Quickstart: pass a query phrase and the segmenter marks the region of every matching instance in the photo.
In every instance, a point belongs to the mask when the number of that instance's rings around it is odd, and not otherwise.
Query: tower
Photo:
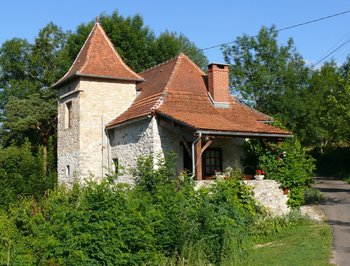
[[[74,62],[68,71],[53,87],[58,90],[58,135],[57,139],[58,173],[58,182],[71,185],[75,178],[83,178],[91,176],[97,178],[104,177],[108,163],[108,139],[105,132],[105,125],[128,108],[136,97],[136,84],[144,80],[126,65],[116,50],[97,20],[93,28]]]

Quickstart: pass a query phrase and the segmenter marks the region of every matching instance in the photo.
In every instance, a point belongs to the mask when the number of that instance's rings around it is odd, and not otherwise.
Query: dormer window
[[[65,125],[65,129],[71,128],[72,126],[72,102],[70,101],[65,104],[65,122],[64,120]]]

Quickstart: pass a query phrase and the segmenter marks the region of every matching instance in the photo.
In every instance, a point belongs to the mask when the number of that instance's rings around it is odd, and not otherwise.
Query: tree
[[[29,44],[26,40],[16,39],[5,42],[0,51],[0,65],[2,70],[1,74],[0,85],[2,89],[0,99],[0,107],[2,111],[1,121],[2,142],[4,146],[9,146],[11,143],[21,145],[26,137],[37,147],[42,144],[45,161],[44,159],[44,168],[46,168],[46,159],[50,137],[55,134],[57,110],[56,102],[57,98],[56,92],[49,87],[63,75],[68,63],[67,56],[62,48],[66,41],[66,34],[58,27],[52,23],[50,23],[40,31],[38,36],[35,40],[34,44]]]
[[[167,31],[160,34],[158,38],[155,40],[154,49],[154,58],[158,61],[155,63],[160,63],[176,55],[180,52],[182,52],[192,59],[200,68],[205,69],[208,64],[208,59],[204,56],[203,52],[198,49],[185,35]]]
[[[237,38],[234,45],[230,47],[226,46],[223,48],[223,52],[225,60],[230,66],[231,74],[230,84],[234,93],[241,95],[244,100],[250,105],[264,112],[271,114],[276,114],[289,107],[286,100],[292,95],[297,94],[306,88],[309,69],[306,67],[302,58],[296,50],[292,39],[289,39],[287,45],[279,45],[277,39],[278,35],[274,25],[270,28],[262,27],[257,36],[251,37],[245,35]]]
[[[145,26],[142,17],[139,15],[125,18],[119,15],[115,10],[111,16],[105,15],[101,15],[100,21],[106,33],[127,65],[131,67],[134,71],[139,72],[171,58],[177,55],[183,51],[203,69],[207,66],[207,60],[204,54],[191,42],[182,34],[171,33],[166,31],[157,38],[153,32],[149,27]],[[66,48],[71,61],[74,60],[87,37],[93,26],[94,22],[92,20],[90,23],[79,25],[76,32],[70,34]]]

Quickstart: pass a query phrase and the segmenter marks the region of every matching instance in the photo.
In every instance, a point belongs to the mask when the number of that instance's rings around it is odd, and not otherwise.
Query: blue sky
[[[0,45],[6,40],[16,37],[25,38],[32,42],[39,30],[51,21],[58,25],[64,30],[75,30],[80,23],[87,23],[101,13],[111,14],[114,10],[118,10],[121,15],[128,16],[139,14],[144,18],[144,23],[150,27],[157,35],[165,30],[174,31],[183,33],[200,48],[204,48],[233,40],[245,33],[249,35],[255,35],[262,26],[270,26],[274,24],[280,28],[340,12],[350,10],[350,2],[343,0],[332,1],[326,0],[273,0],[249,0],[245,1],[227,0],[177,0],[173,1],[157,0],[70,0],[50,1],[30,0],[14,0],[1,2],[0,29]],[[292,37],[298,50],[307,62],[315,62],[338,45],[350,38],[350,13],[341,16],[279,33],[279,41],[284,44],[288,38]],[[219,48],[205,51],[210,62],[224,62]],[[350,52],[350,43],[335,54],[334,58],[338,63],[342,63]]]

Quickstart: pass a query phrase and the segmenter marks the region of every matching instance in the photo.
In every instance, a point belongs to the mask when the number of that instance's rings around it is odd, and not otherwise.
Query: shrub
[[[314,159],[307,155],[305,149],[301,147],[301,145],[299,141],[295,139],[291,139],[280,143],[273,143],[251,140],[248,144],[247,150],[251,158],[257,162],[256,167],[261,169],[266,173],[266,177],[271,179],[278,180],[283,188],[287,188],[290,189],[288,204],[290,207],[297,208],[304,202],[304,191],[313,181],[312,177],[314,168]]]
[[[319,203],[324,200],[324,195],[320,192],[321,191],[315,188],[311,187],[309,188],[307,188],[304,193],[304,200],[305,204],[312,204]]]
[[[34,198],[25,198],[9,209],[8,213],[0,213],[0,238],[0,264],[27,265],[159,265],[172,263],[176,264],[182,261],[204,264],[219,264],[229,260],[237,260],[244,250],[248,249],[247,240],[250,227],[254,222],[260,211],[252,197],[252,192],[234,171],[226,182],[218,181],[210,188],[195,191],[194,181],[186,174],[179,178],[171,174],[170,163],[165,160],[159,160],[156,168],[152,167],[153,161],[151,157],[140,158],[136,172],[137,184],[133,187],[123,184],[116,184],[106,181],[98,183],[90,181],[83,187],[76,184],[69,190],[64,187],[60,187],[49,192],[46,197],[39,201]]]
[[[26,141],[21,147],[11,146],[0,150],[0,208],[6,209],[10,204],[17,201],[20,197],[27,196],[32,196],[37,199],[43,197],[46,190],[50,188],[53,188],[56,183],[56,174],[55,167],[51,160],[47,160],[50,162],[46,166],[46,172],[44,169],[44,161],[41,147],[36,155],[33,153],[29,141]],[[49,150],[48,159],[52,157],[53,150]]]

